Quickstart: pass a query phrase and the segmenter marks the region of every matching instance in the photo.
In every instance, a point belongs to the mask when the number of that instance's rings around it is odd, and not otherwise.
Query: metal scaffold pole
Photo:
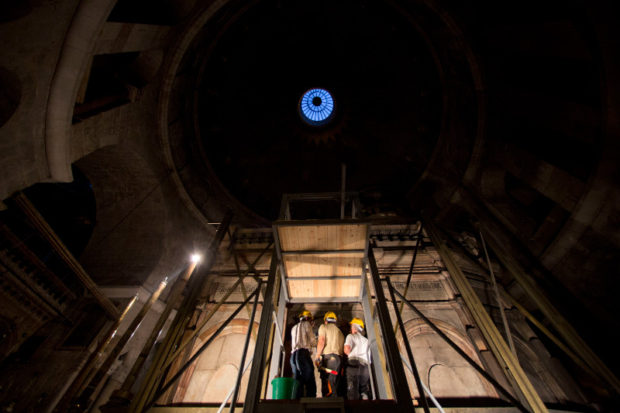
[[[377,313],[381,327],[385,344],[388,369],[391,375],[395,398],[398,406],[398,411],[405,412],[410,412],[414,410],[412,399],[400,354],[391,321],[377,265],[372,248],[368,248],[368,263],[375,293]]]
[[[273,298],[274,294],[278,267],[279,263],[275,250],[272,255],[269,274],[267,282],[267,287],[264,294],[259,329],[255,346],[254,358],[248,383],[248,386],[244,404],[244,413],[252,413],[257,411],[263,384],[263,374],[266,372],[264,367],[269,338],[269,334],[272,328]]]
[[[531,410],[535,413],[546,413],[548,410],[514,355],[482,304],[472,287],[441,238],[438,231],[430,219],[426,219],[424,223],[430,238],[447,268],[449,273],[479,329],[482,333],[495,357],[500,364],[508,378],[514,382],[518,391],[527,402]]]
[[[159,349],[156,354],[152,363],[148,370],[145,378],[142,382],[138,391],[131,401],[129,412],[142,412],[149,403],[153,402],[159,384],[165,377],[166,373],[163,369],[170,357],[176,345],[182,337],[186,326],[190,319],[195,309],[196,302],[207,281],[207,275],[208,271],[213,265],[217,254],[217,250],[232,220],[232,213],[228,212],[219,226],[217,231],[206,252],[204,260],[205,264],[201,275],[191,278],[187,296],[184,299]]]

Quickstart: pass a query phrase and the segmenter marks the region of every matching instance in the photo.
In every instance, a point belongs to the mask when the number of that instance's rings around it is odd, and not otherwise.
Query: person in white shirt
[[[344,345],[344,352],[348,357],[346,372],[347,382],[347,398],[350,400],[357,400],[361,399],[365,400],[370,398],[370,386],[369,365],[371,360],[368,339],[363,336],[364,324],[362,320],[358,318],[354,318],[350,323],[352,333],[347,335]]]
[[[314,334],[311,322],[313,317],[309,311],[305,310],[299,315],[299,322],[291,328],[291,355],[290,362],[294,377],[300,384],[297,390],[296,398],[307,397],[316,397],[317,390],[311,353],[316,343],[316,338]]]

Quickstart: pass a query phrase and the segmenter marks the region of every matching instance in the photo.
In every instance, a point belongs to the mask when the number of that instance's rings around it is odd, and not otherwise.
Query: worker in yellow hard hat
[[[313,331],[312,324],[312,314],[307,310],[303,310],[297,317],[298,323],[293,326],[291,332],[291,353],[290,362],[294,377],[300,384],[297,389],[296,398],[307,397],[316,397],[316,385],[314,373],[314,368],[311,355],[312,350],[316,344],[316,338]]]
[[[363,321],[359,318],[353,318],[350,323],[351,333],[347,335],[344,345],[344,352],[348,357],[346,372],[347,382],[347,398],[350,400],[369,399],[371,395],[370,390],[370,386],[369,365],[371,360],[368,339],[363,335],[365,326]]]
[[[342,372],[342,361],[344,340],[344,336],[336,324],[338,319],[334,312],[330,311],[324,314],[324,324],[320,326],[318,333],[317,356],[316,364],[319,368],[322,385],[322,393],[323,397],[333,397],[338,395],[337,392],[338,386]]]

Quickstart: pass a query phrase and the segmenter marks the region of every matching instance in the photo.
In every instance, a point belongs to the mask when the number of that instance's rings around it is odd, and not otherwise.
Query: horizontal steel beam
[[[334,225],[361,224],[369,224],[373,221],[366,219],[353,219],[347,218],[345,219],[322,219],[300,220],[285,220],[287,221],[279,220],[274,222],[273,226],[275,228],[283,226],[315,226],[319,225],[323,226]]]
[[[366,250],[362,249],[343,249],[341,250],[302,250],[282,251],[281,254],[284,255],[302,255],[323,254],[332,254],[330,255],[337,254],[364,254]]]
[[[298,297],[289,299],[289,303],[294,304],[319,303],[360,303],[359,295],[354,297]]]
[[[357,279],[361,279],[362,277],[361,275],[349,276],[339,276],[335,275],[333,276],[301,276],[297,277],[295,276],[291,277],[291,276],[286,277],[286,280],[293,281],[297,280],[298,281],[321,280],[336,280]]]

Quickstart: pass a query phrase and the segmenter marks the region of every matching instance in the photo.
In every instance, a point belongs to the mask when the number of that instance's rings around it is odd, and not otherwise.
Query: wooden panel
[[[361,285],[360,280],[353,279],[337,280],[290,280],[289,278],[288,282],[290,298],[305,297],[359,297]]]
[[[364,249],[366,245],[367,233],[368,228],[367,224],[343,224],[341,225],[317,225],[281,226],[277,228],[282,251],[318,250]]]
[[[308,297],[325,298],[348,297],[359,297],[361,283],[359,279],[309,280],[295,280],[294,277],[335,276],[358,276],[362,275],[364,252],[335,253],[292,254],[282,256],[288,279],[290,298]],[[318,225],[294,225],[277,227],[281,251],[319,251],[364,250],[367,242],[368,224],[320,224]]]
[[[284,263],[288,277],[307,276],[332,276],[341,275],[348,276],[362,274],[363,253],[342,254],[342,255],[326,254],[314,254],[310,255],[302,254],[297,254],[284,256]]]

